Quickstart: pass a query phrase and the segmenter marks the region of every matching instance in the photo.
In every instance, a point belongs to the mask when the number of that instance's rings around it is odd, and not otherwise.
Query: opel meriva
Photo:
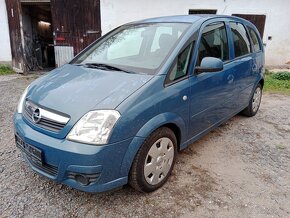
[[[178,151],[183,149],[236,114],[241,112],[248,116],[254,116],[259,109],[264,81],[264,51],[259,33],[253,24],[237,17],[225,16],[199,15],[201,16],[174,16],[149,19],[122,25],[100,38],[79,54],[69,63],[36,80],[24,91],[14,117],[16,144],[22,151],[24,157],[32,169],[40,174],[77,189],[89,192],[101,192],[122,186],[128,183],[137,190],[147,192],[155,191],[166,182],[173,168]]]

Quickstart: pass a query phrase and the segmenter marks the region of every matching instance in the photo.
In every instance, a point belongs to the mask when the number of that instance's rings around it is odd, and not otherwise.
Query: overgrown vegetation
[[[290,81],[290,73],[288,72],[279,72],[275,74],[274,73],[272,77],[275,79],[280,80],[285,80]]]
[[[15,73],[13,69],[8,65],[0,65],[0,75],[4,75],[11,74]]]
[[[265,83],[264,87],[265,91],[273,92],[277,93],[290,94],[290,72],[280,72],[274,73],[267,71],[266,70]]]

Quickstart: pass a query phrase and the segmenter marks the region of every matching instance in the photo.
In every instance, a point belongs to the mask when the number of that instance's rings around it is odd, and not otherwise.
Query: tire
[[[261,101],[262,95],[262,88],[261,84],[258,84],[255,89],[255,91],[254,91],[248,106],[242,111],[242,114],[249,117],[255,116],[259,109]]]
[[[174,165],[177,153],[177,140],[175,135],[172,130],[166,127],[161,127],[152,133],[144,142],[137,153],[133,162],[129,175],[129,183],[131,187],[138,191],[143,192],[151,192],[156,190],[164,185],[171,173]]]

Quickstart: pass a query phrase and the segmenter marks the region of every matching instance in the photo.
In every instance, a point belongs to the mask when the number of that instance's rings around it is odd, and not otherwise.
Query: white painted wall
[[[289,17],[290,13],[290,0],[207,0],[142,0],[101,0],[101,14],[102,32],[103,34],[120,25],[128,22],[146,18],[173,15],[183,15],[188,14],[189,9],[217,9],[217,14],[221,14],[230,15],[234,13],[247,14],[262,14],[266,15],[266,21],[263,40],[266,45],[266,65],[282,65],[290,61],[290,21]],[[272,40],[268,40],[268,36],[272,36]]]
[[[12,60],[10,42],[10,38],[9,34],[8,21],[6,7],[5,0],[0,0],[0,50],[0,62],[11,62]]]

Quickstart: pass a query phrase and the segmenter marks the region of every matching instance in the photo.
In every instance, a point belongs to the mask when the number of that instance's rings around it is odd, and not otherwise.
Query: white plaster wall
[[[10,38],[9,34],[8,21],[6,7],[5,0],[0,0],[0,62],[11,62],[12,60],[10,42]]]
[[[234,13],[249,14],[262,14],[266,15],[266,21],[263,40],[266,45],[266,65],[282,65],[290,61],[290,20],[288,16],[290,15],[290,0],[207,0],[128,0],[101,0],[101,14],[102,34],[103,34],[120,25],[128,22],[146,18],[173,15],[183,15],[188,14],[189,9],[217,9],[217,14],[221,14],[230,15]],[[268,36],[272,36],[272,40],[268,40]]]

